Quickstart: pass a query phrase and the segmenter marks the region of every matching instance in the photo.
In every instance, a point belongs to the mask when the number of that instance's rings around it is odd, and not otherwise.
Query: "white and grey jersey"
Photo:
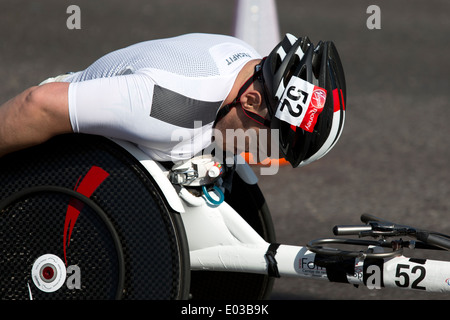
[[[142,42],[107,54],[83,71],[74,73],[63,81],[71,82],[69,89],[69,110],[71,124],[74,132],[96,134],[130,141],[135,143],[150,156],[157,161],[172,161],[188,159],[205,148],[211,143],[212,127],[218,110],[229,93],[239,72],[248,61],[262,58],[255,50],[243,41],[230,36],[207,34],[188,34],[172,38]]]

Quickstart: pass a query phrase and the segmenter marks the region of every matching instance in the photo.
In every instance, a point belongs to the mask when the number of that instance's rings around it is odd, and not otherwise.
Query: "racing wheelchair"
[[[304,246],[290,246],[277,243],[270,213],[251,168],[245,163],[237,165],[227,179],[232,188],[219,189],[212,182],[195,185],[192,181],[201,179],[199,162],[195,167],[178,167],[153,161],[132,144],[97,136],[71,134],[56,137],[41,145],[8,155],[0,159],[0,299],[5,300],[71,300],[75,299],[102,300],[112,299],[133,300],[268,299],[270,295],[274,280],[280,276],[301,277],[376,287],[390,287],[448,293],[450,289],[450,262],[403,257],[403,247],[444,250],[450,249],[449,236],[401,225],[364,215],[362,226],[335,226],[335,236],[357,235],[357,239],[330,238],[314,240]],[[335,249],[336,245],[360,246],[364,249]],[[407,241],[402,238],[390,241],[390,237],[413,237]],[[215,166],[215,176],[220,175],[222,168]],[[209,163],[207,159],[200,159],[200,164]],[[362,237],[370,237],[375,240],[366,240]]]

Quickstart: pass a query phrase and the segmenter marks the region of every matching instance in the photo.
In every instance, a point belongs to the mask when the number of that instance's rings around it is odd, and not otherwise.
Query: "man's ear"
[[[242,105],[243,108],[247,111],[257,113],[261,110],[263,99],[262,101],[262,96],[260,92],[257,90],[253,89],[249,89],[240,97],[240,101]]]

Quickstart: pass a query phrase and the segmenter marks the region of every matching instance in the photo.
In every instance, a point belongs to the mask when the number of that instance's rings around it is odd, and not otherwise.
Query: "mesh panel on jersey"
[[[203,77],[220,75],[216,63],[209,53],[209,49],[215,45],[223,42],[223,37],[207,36],[199,38],[192,35],[180,37],[142,42],[110,53],[104,56],[95,62],[84,71],[75,77],[72,82],[117,75],[122,73],[127,70],[137,70],[143,68],[152,68],[159,69],[184,76],[193,77]]]
[[[212,102],[196,100],[159,86],[155,85],[154,89],[153,100],[150,116],[154,118],[176,126],[193,129],[199,123],[203,125],[214,122],[216,115],[216,113],[222,102],[223,101]],[[167,106],[179,106],[176,108],[171,108]]]

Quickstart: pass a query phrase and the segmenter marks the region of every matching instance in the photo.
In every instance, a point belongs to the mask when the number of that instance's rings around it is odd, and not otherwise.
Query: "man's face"
[[[279,154],[278,151],[279,149],[278,130],[260,126],[255,126],[245,129],[227,129],[220,131],[215,129],[215,142],[225,150],[234,154],[251,153],[258,163],[259,162],[267,158],[278,158]]]

